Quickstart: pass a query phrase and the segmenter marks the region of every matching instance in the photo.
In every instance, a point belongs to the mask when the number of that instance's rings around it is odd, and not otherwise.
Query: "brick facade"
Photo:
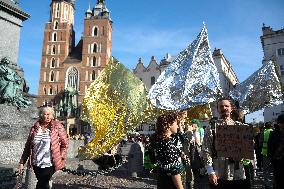
[[[109,61],[111,56],[112,42],[112,22],[104,1],[98,0],[92,11],[89,8],[86,12],[84,20],[84,30],[83,35],[77,45],[75,47],[74,14],[74,0],[52,0],[50,7],[51,10],[50,19],[45,25],[40,72],[40,77],[38,91],[38,106],[47,105],[54,105],[58,102],[55,99],[58,94],[68,87],[74,88],[78,93],[78,102],[81,104],[86,91],[92,82],[100,73]]]

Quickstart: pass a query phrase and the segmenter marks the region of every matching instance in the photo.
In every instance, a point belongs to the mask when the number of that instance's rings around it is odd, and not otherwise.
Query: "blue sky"
[[[201,29],[203,20],[205,22],[208,30],[211,49],[217,48],[221,48],[225,56],[231,63],[240,81],[244,80],[255,71],[260,68],[263,55],[260,38],[262,34],[261,28],[263,23],[277,30],[284,28],[284,0],[217,0],[213,1],[207,0],[177,0],[173,1],[167,0],[106,0],[107,7],[111,12],[111,17],[113,21],[113,55],[130,69],[134,69],[140,56],[145,66],[148,66],[151,56],[155,56],[159,62],[167,53],[175,55],[185,48],[197,35]],[[32,16],[23,23],[23,27],[21,32],[21,36],[18,63],[24,70],[26,79],[30,86],[30,93],[37,94],[38,82],[43,40],[44,25],[49,19],[49,7],[51,0],[31,0],[27,1],[21,1],[20,7]],[[97,0],[75,0],[75,22],[76,42],[80,39],[83,29],[84,14],[90,4],[92,9]],[[252,117],[259,117],[258,114]]]

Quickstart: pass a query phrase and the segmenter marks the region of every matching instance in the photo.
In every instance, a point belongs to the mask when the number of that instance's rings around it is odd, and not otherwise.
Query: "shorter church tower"
[[[105,0],[98,0],[96,5],[92,10],[88,9],[85,14],[84,25],[84,33],[82,39],[83,43],[82,56],[82,66],[81,71],[82,71],[80,91],[84,94],[92,82],[92,81],[96,79],[105,66],[107,65],[109,61],[111,56],[112,42],[112,22],[110,17],[110,13],[105,4]]]

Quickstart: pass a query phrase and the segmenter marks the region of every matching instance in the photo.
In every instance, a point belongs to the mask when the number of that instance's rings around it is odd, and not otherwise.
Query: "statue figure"
[[[28,99],[23,96],[23,91],[25,82],[24,79],[20,77],[16,71],[11,67],[11,61],[7,58],[5,57],[1,60],[0,65],[0,103],[6,103],[19,107],[26,107],[30,105],[31,105],[31,103]]]
[[[72,87],[67,87],[61,94],[57,104],[56,110],[60,116],[73,117],[79,116],[78,115],[78,92]]]

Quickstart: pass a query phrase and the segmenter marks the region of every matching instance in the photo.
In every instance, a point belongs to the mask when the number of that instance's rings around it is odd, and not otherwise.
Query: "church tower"
[[[108,63],[111,57],[112,41],[112,21],[110,17],[110,13],[105,4],[105,0],[98,0],[91,11],[90,5],[84,16],[84,28],[83,35],[75,47],[75,33],[73,29],[74,21],[74,6],[75,0],[52,0],[50,7],[50,20],[45,25],[43,46],[40,73],[40,78],[38,92],[38,106],[49,105],[54,106],[59,111],[69,109],[68,107],[79,107],[82,102],[86,92],[91,83],[97,78]],[[73,94],[72,98],[68,95]]]
[[[74,21],[74,0],[52,0],[50,7],[50,17],[49,21],[45,25],[43,46],[41,62],[40,71],[40,77],[38,91],[38,106],[47,105],[54,105],[54,98],[60,91],[64,89],[65,76],[63,72],[64,68],[63,62],[72,50],[75,44],[75,33],[73,29]]]
[[[84,23],[84,33],[82,38],[83,42],[82,57],[82,75],[81,79],[82,83],[80,90],[85,92],[92,82],[92,81],[96,79],[100,73],[109,61],[111,56],[112,42],[112,22],[110,17],[110,13],[105,4],[105,0],[97,0],[97,4],[95,6],[92,10],[88,9],[85,14]]]

